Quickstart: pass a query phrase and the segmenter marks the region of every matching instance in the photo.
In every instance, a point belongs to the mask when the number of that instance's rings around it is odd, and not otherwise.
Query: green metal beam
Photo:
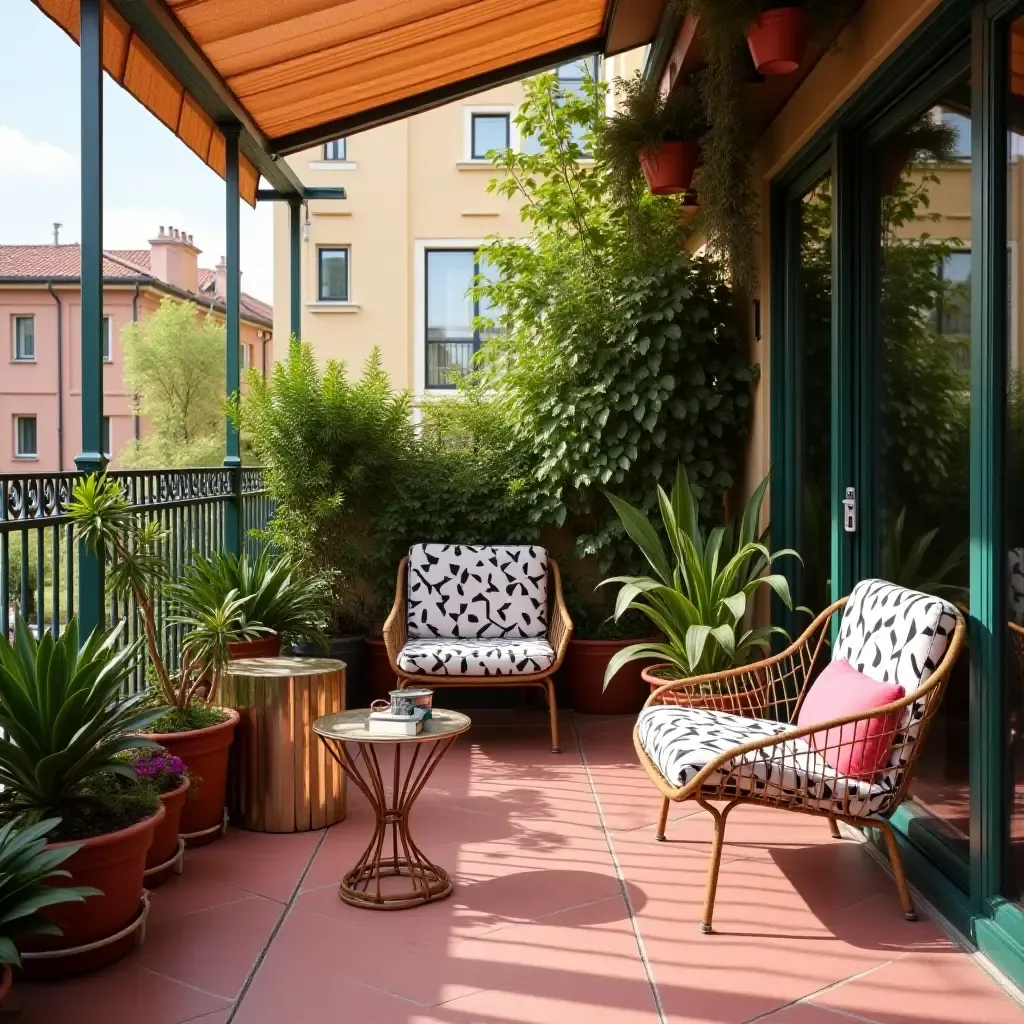
[[[346,190],[341,187],[317,187],[303,186],[302,199],[307,200],[343,200],[347,198]],[[257,202],[290,201],[295,197],[295,193],[284,193],[271,189],[257,189]]]
[[[82,450],[75,460],[77,468],[84,474],[102,470],[105,464],[102,448],[103,386],[102,339],[103,296],[102,253],[103,191],[103,24],[101,0],[80,0],[81,128],[81,382],[82,408]],[[79,611],[83,640],[104,619],[104,578],[102,558],[87,552],[83,546],[79,553]]]
[[[302,332],[301,321],[302,295],[301,290],[301,239],[302,205],[298,199],[289,200],[290,276],[290,339],[301,339]]]
[[[226,331],[226,393],[229,398],[240,391],[240,201],[238,191],[240,125],[221,126],[226,140],[226,292],[225,309]],[[241,464],[238,432],[230,418],[226,418],[226,453],[224,465],[234,471],[235,499],[227,503],[225,511],[225,544],[228,550],[237,554],[241,553],[241,523],[240,470]]]

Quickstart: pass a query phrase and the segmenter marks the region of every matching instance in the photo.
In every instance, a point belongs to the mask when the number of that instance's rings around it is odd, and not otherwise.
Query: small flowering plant
[[[140,782],[148,782],[160,793],[166,793],[178,788],[186,778],[191,777],[187,767],[182,759],[165,751],[145,749],[132,752],[131,763]]]

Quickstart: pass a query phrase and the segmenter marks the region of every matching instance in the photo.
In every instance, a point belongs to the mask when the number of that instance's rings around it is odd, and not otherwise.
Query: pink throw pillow
[[[799,710],[796,725],[803,727],[881,708],[902,698],[905,694],[903,686],[878,682],[858,671],[844,658],[830,663],[812,684]],[[897,711],[811,734],[808,739],[827,764],[840,774],[853,777],[869,776],[884,769],[892,753],[894,734],[901,712]]]

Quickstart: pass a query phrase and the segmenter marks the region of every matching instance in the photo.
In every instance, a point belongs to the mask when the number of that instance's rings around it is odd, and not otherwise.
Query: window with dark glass
[[[426,251],[426,387],[431,389],[455,387],[455,377],[468,372],[486,334],[474,329],[474,319],[479,316],[494,316],[494,311],[486,300],[474,300],[471,291],[477,275],[492,276],[488,264],[477,261],[475,250],[444,249]]]
[[[35,361],[34,316],[14,316],[13,321],[14,345],[14,359],[21,361]]]
[[[34,458],[38,455],[37,432],[37,418],[33,416],[15,416],[15,456],[19,458]]]
[[[323,248],[318,250],[318,294],[320,301],[335,301],[348,302],[350,295],[349,272],[349,247]]]
[[[502,151],[508,148],[510,135],[510,116],[506,114],[495,114],[473,113],[471,119],[471,159],[485,159],[491,151]]]
[[[347,161],[347,141],[344,137],[329,142],[324,145],[324,160],[331,161]]]

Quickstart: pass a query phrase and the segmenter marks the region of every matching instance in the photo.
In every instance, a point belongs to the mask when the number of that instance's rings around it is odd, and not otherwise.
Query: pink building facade
[[[75,457],[81,450],[80,249],[75,245],[0,246],[0,473],[31,474],[75,469]],[[223,262],[214,269],[198,267],[199,251],[186,233],[162,227],[148,249],[106,251],[104,262],[104,312],[106,329],[104,359],[104,440],[115,469],[118,454],[134,437],[145,436],[146,422],[135,415],[124,383],[121,332],[127,324],[150,317],[165,296],[196,303],[201,316],[208,312],[223,323],[225,276]],[[272,354],[273,307],[243,292],[241,299],[241,365],[258,367],[267,372]]]

